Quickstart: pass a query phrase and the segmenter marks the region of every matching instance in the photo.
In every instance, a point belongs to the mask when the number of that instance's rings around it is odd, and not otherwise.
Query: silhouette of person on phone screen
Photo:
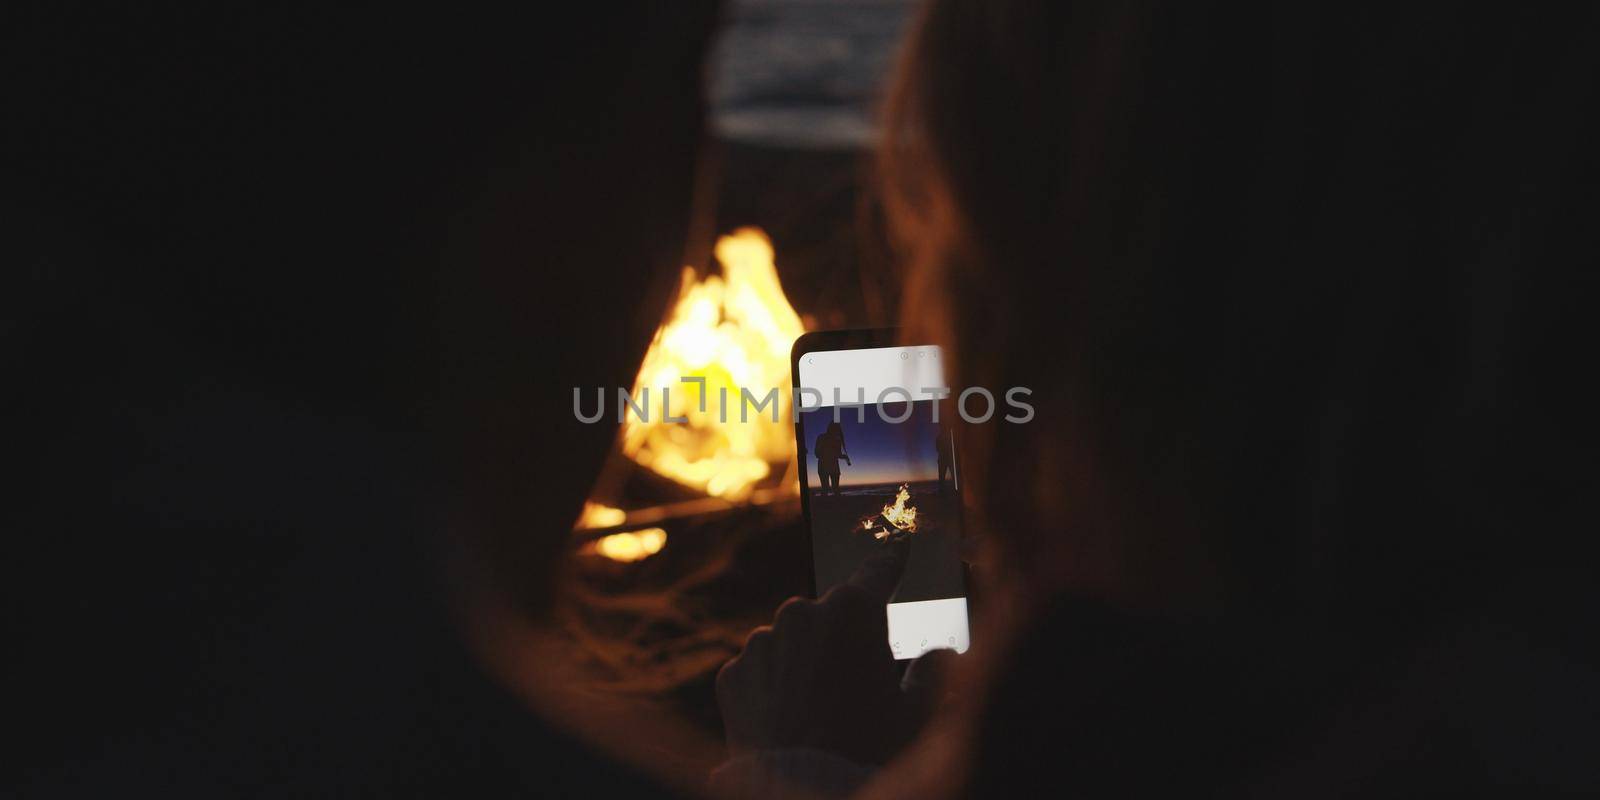
[[[830,423],[827,429],[817,438],[814,450],[821,487],[831,492],[837,492],[840,481],[840,472],[839,459],[843,458],[846,464],[853,466],[848,454],[841,425],[837,420]]]

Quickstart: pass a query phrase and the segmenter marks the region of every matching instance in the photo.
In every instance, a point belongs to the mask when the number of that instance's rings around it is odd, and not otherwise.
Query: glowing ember
[[[896,535],[914,533],[917,529],[917,509],[912,504],[908,484],[902,484],[892,504],[884,506],[879,514],[862,520],[862,528],[867,531],[873,531],[874,539],[883,540]]]
[[[575,527],[579,529],[590,529],[611,527],[623,524],[626,518],[626,513],[621,509],[611,507],[590,501],[586,501],[583,511]]]
[[[723,273],[699,279],[694,269],[685,267],[677,302],[652,342],[634,384],[635,399],[648,387],[651,413],[648,423],[630,412],[623,428],[623,454],[664,477],[719,498],[742,499],[776,467],[793,466],[792,434],[781,413],[790,389],[789,348],[805,329],[782,291],[769,238],[757,228],[743,228],[719,239],[714,251]],[[775,422],[771,405],[760,411],[750,404],[747,421],[742,421],[740,388],[748,388],[759,403],[773,386],[779,388],[780,414]],[[667,423],[662,412],[661,387],[670,387],[671,416],[688,418],[688,423]],[[680,378],[705,378],[702,384],[681,382]]]
[[[609,535],[592,542],[583,551],[621,562],[632,562],[642,560],[660,551],[666,542],[667,536],[662,528],[647,528],[640,530]]]

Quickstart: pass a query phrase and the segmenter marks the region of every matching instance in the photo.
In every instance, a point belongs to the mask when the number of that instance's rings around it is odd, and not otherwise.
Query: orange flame
[[[591,501],[585,501],[584,508],[576,526],[579,529],[607,528],[623,524],[626,518],[626,512],[621,509],[611,507]]]
[[[664,547],[667,539],[666,531],[657,527],[650,527],[608,535],[585,544],[579,552],[586,555],[597,555],[614,561],[629,562],[641,560],[657,553]],[[579,530],[614,527],[625,524],[627,514],[624,510],[587,500],[575,528]]]
[[[882,512],[883,517],[892,524],[908,532],[915,531],[917,524],[916,520],[917,509],[909,503],[910,499],[908,484],[902,484],[892,505],[886,505]]]
[[[647,528],[641,530],[617,533],[603,537],[591,543],[583,551],[595,554],[614,561],[627,562],[642,560],[660,551],[665,544],[667,537],[666,532],[660,528]]]
[[[782,413],[790,393],[789,348],[805,327],[782,291],[769,238],[758,228],[743,228],[719,239],[713,251],[723,273],[699,279],[692,268],[685,267],[676,304],[650,346],[634,384],[634,397],[639,398],[643,389],[650,389],[651,418],[647,422],[630,413],[624,424],[622,450],[632,460],[671,480],[719,498],[741,500],[777,466],[793,468],[795,455],[790,432]],[[778,421],[774,421],[771,405],[761,411],[750,405],[746,421],[741,414],[741,389],[746,387],[759,402],[774,386],[779,390]],[[671,388],[671,416],[688,418],[688,423],[666,423],[662,405],[662,387]],[[685,377],[704,378],[704,395],[700,384],[680,382]]]
[[[863,530],[873,531],[874,539],[883,540],[895,533],[911,533],[917,531],[917,509],[910,502],[909,484],[902,484],[893,503],[884,506],[879,516],[865,518],[862,522]],[[887,526],[879,527],[880,519],[899,530],[892,530]]]

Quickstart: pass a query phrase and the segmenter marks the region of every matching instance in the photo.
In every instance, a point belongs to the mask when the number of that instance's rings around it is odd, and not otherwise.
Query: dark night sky
[[[937,425],[931,420],[933,405],[929,400],[914,403],[914,413],[901,424],[885,421],[878,412],[879,406],[870,405],[865,408],[865,422],[857,422],[857,409],[841,408],[839,414],[847,449],[853,464],[840,463],[841,486],[937,479]],[[814,450],[816,439],[832,420],[833,408],[823,408],[802,413],[811,485],[816,486]],[[904,403],[882,405],[887,416],[897,417],[905,413]]]

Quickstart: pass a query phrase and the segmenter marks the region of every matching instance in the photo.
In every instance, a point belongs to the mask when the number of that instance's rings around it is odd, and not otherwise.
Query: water
[[[712,53],[710,88],[713,128],[721,138],[754,144],[811,149],[861,148],[870,145],[876,134],[876,118],[885,83],[904,32],[917,4],[908,0],[734,0],[727,9],[727,22]]]

